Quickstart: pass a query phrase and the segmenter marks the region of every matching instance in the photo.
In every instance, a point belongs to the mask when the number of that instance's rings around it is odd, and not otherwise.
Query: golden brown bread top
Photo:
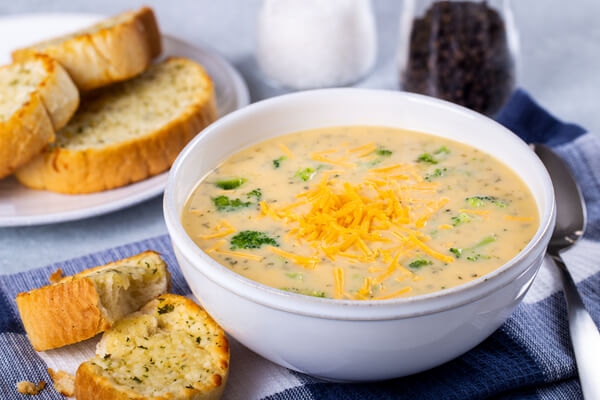
[[[106,332],[98,346],[96,357],[80,366],[76,379],[76,395],[79,400],[93,399],[93,393],[103,393],[103,399],[135,398],[141,399],[216,399],[221,395],[228,375],[229,359],[229,345],[223,331],[205,311],[190,299],[167,293],[150,302],[139,311],[121,320],[110,330]]]

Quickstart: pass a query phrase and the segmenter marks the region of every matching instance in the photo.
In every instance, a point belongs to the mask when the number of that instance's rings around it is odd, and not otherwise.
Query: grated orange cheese
[[[279,146],[280,148],[286,155],[288,157],[291,159],[293,159],[295,158],[294,154],[290,151],[290,149],[282,143],[280,143]]]
[[[274,219],[294,224],[286,236],[300,244],[304,243],[314,250],[312,256],[308,257],[290,253],[274,247],[269,248],[272,252],[286,258],[303,267],[314,269],[323,255],[334,262],[338,256],[351,263],[372,263],[382,259],[388,266],[384,268],[370,266],[369,273],[379,273],[378,277],[367,277],[355,296],[359,298],[368,298],[371,294],[372,287],[378,285],[380,293],[384,288],[383,282],[394,277],[399,281],[415,275],[398,263],[399,257],[409,257],[418,250],[444,262],[453,262],[454,258],[438,252],[424,243],[432,238],[419,230],[448,202],[448,198],[425,199],[418,193],[435,192],[439,184],[424,181],[412,164],[397,164],[368,171],[379,175],[368,177],[356,185],[331,176],[342,171],[324,171],[321,179],[309,189],[297,195],[298,201],[287,204],[272,204],[260,203],[261,213]],[[337,298],[348,296],[338,284],[343,277],[338,270],[334,270]],[[347,151],[359,155],[368,150],[373,151],[374,145],[368,144]],[[324,155],[336,153],[336,148],[310,154],[312,158],[322,160]],[[402,169],[403,174],[388,174],[395,169]],[[340,160],[327,160],[336,162]]]
[[[336,299],[340,299],[343,297],[344,293],[344,271],[341,267],[336,267],[334,270],[335,292],[334,296]]]
[[[316,265],[319,261],[319,258],[315,257],[306,257],[287,252],[278,248],[269,245],[269,250],[274,253],[285,258],[290,260],[297,264],[310,269],[315,269]]]
[[[336,160],[330,159],[327,158],[320,154],[316,153],[311,153],[310,158],[316,161],[327,163],[342,167],[346,167],[351,168],[356,166],[356,164],[345,162],[347,158],[341,158]]]
[[[220,238],[236,232],[236,229],[231,226],[227,221],[223,220],[218,224],[215,227],[216,232],[211,234],[203,235],[198,236],[202,239],[209,239]],[[224,227],[225,228],[227,229],[224,230],[219,230]]]
[[[347,150],[352,153],[356,152],[360,152],[367,149],[373,148],[373,150],[376,149],[376,146],[374,142],[369,142],[371,143],[368,143],[352,149]]]
[[[225,255],[227,255],[240,258],[244,258],[256,261],[260,261],[264,258],[262,256],[251,254],[241,252],[225,250],[215,249],[214,252]]]
[[[442,261],[449,263],[454,261],[454,257],[444,255],[432,249],[426,245],[418,239],[414,235],[410,235],[408,239],[412,242],[423,251],[429,255]]]
[[[357,295],[359,297],[363,299],[367,298],[367,296],[371,294],[371,292],[372,278],[368,277],[365,277],[364,280],[363,286],[358,290]]]
[[[210,253],[215,251],[221,247],[222,245],[226,243],[226,241],[224,240],[220,240],[213,246],[207,249],[206,248],[206,253]]]
[[[409,286],[408,286],[394,293],[387,295],[373,298],[373,300],[384,300],[394,298],[404,294],[412,290],[413,289]]]

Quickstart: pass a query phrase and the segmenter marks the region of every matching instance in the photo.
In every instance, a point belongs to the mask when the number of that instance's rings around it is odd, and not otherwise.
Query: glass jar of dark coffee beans
[[[459,104],[488,115],[493,115],[502,107],[514,88],[515,82],[515,67],[518,48],[518,36],[513,20],[509,0],[459,1],[405,0],[400,29],[401,29],[400,41],[398,50],[401,88],[406,91],[429,95]]]

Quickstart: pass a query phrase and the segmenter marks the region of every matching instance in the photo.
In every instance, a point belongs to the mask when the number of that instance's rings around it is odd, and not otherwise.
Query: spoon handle
[[[572,345],[574,350],[579,377],[584,398],[589,400],[596,399],[600,399],[600,383],[598,367],[598,360],[600,357],[600,334],[595,324],[590,315],[585,308],[574,282],[569,272],[560,255],[550,254],[559,270],[563,286],[563,291],[567,305],[569,326]]]

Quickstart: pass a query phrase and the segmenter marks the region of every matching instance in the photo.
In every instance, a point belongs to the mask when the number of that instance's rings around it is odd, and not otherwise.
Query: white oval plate
[[[21,185],[12,177],[0,180],[0,227],[33,225],[63,222],[91,217],[121,209],[144,201],[162,193],[167,180],[168,172],[161,174],[127,186],[103,192],[83,195],[66,195],[29,189]],[[189,58],[202,64],[213,81],[216,95],[219,117],[249,104],[249,96],[247,86],[240,75],[234,67],[214,51],[204,46],[196,47],[168,35],[163,35],[163,54],[161,58],[172,56],[180,56]],[[10,63],[10,54],[12,50],[48,38],[70,32],[91,25],[104,17],[88,14],[36,14],[0,17],[0,60],[0,64]]]

